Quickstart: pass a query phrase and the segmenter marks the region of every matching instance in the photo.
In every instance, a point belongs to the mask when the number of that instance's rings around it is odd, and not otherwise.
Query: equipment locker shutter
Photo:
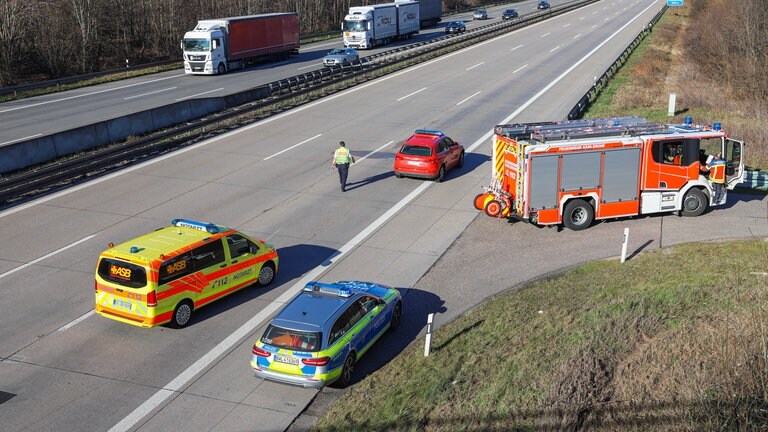
[[[600,183],[600,174],[601,152],[590,152],[586,153],[580,153],[564,154],[562,165],[560,191],[570,191],[586,189],[595,189],[599,187]]]
[[[638,200],[638,195],[640,148],[629,148],[627,149],[612,150],[605,152],[605,160],[603,184],[603,192],[602,199],[604,203]]]
[[[553,208],[557,208],[558,161],[559,157],[557,155],[551,156],[539,156],[531,158],[530,197],[530,209],[533,210]]]

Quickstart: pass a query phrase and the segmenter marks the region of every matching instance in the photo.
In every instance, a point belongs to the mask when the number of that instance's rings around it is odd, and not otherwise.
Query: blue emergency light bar
[[[330,284],[313,281],[309,282],[304,286],[303,291],[308,292],[313,292],[336,295],[337,297],[347,298],[352,296],[353,292],[351,288],[341,287],[335,284]]]
[[[417,134],[422,134],[440,136],[444,136],[444,134],[442,131],[436,130],[422,129],[418,129],[414,132]]]
[[[217,225],[210,223],[201,222],[187,219],[173,219],[171,223],[172,226],[189,228],[207,232],[213,234],[219,233],[220,229]]]

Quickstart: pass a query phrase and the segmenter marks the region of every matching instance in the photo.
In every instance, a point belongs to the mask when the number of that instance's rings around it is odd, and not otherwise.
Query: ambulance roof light
[[[173,219],[171,222],[172,226],[189,228],[207,232],[213,234],[219,233],[219,228],[215,224],[202,222],[186,219]]]
[[[136,246],[131,246],[130,249],[130,253],[138,253],[140,249]]]

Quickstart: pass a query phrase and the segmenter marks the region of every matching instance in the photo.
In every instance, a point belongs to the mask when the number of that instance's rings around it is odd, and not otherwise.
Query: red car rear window
[[[432,148],[427,146],[410,145],[406,144],[401,148],[400,153],[405,155],[422,156],[432,156]]]

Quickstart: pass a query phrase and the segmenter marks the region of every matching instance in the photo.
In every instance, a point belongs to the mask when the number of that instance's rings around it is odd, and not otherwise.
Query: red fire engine
[[[678,212],[684,216],[699,216],[710,206],[717,206],[726,203],[726,188],[731,189],[744,178],[743,142],[730,139],[717,122],[712,126],[693,125],[689,117],[684,124],[672,125],[653,124],[637,117],[503,125],[496,126],[493,142],[492,184],[475,199],[475,207],[494,217],[505,217],[527,221],[539,225],[564,225],[573,230],[585,229],[596,219],[605,219],[666,212]],[[711,178],[705,167],[708,156],[719,157],[725,161],[724,180]],[[719,200],[715,202],[717,182],[725,184]]]

